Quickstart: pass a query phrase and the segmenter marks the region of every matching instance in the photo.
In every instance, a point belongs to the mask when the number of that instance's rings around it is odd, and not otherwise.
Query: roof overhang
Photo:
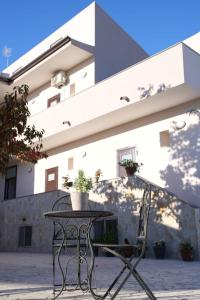
[[[0,74],[0,98],[1,96],[1,95],[6,93],[8,91],[9,87],[9,85],[12,81],[13,80],[9,78],[7,74],[1,73]]]
[[[67,71],[93,56],[93,47],[79,42],[68,37],[66,37],[58,43],[51,47],[32,61],[20,68],[15,72],[12,75],[6,82],[4,79],[3,85],[0,79],[0,86],[1,92],[10,92],[13,86],[27,84],[32,91],[45,84],[51,80],[52,75],[58,71],[62,70]]]

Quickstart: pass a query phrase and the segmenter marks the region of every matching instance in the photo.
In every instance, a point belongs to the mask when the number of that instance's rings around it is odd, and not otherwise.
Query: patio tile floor
[[[48,300],[52,299],[52,259],[50,254],[10,253],[0,252],[0,300],[8,299],[11,300]],[[147,282],[154,293],[159,300],[200,300],[200,261],[190,262],[184,262],[180,260],[167,260],[143,259],[138,268],[143,277]],[[103,291],[108,283],[120,267],[121,263],[116,258],[104,257],[98,257],[95,263],[95,283],[97,284],[99,293]],[[146,295],[137,284],[131,276],[127,283],[116,298],[117,300],[122,299],[128,300],[133,299],[143,300],[148,299]],[[78,299],[87,300],[93,300],[92,296],[89,293],[83,294],[79,291],[73,292],[64,292],[58,299],[65,300]]]

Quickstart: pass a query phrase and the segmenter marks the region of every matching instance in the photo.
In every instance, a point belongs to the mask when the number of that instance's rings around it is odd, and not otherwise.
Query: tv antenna
[[[2,52],[4,57],[6,57],[6,64],[7,68],[9,64],[9,57],[11,56],[12,50],[13,49],[6,47],[8,46],[4,46],[3,51]]]

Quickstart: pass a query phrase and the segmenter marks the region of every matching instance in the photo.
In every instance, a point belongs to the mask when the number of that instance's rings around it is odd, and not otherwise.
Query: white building
[[[30,123],[45,129],[44,149],[48,151],[49,159],[39,162],[27,176],[30,166],[17,164],[17,178],[16,197],[24,196],[35,193],[45,192],[45,171],[52,168],[57,168],[58,176],[58,184],[53,189],[62,187],[62,177],[68,173],[72,175],[75,169],[87,167],[88,175],[92,175],[97,167],[104,169],[101,162],[93,165],[94,156],[88,153],[83,160],[82,153],[88,150],[88,142],[84,142],[85,147],[76,146],[71,148],[72,142],[76,142],[94,135],[116,125],[112,122],[108,125],[104,117],[112,108],[112,101],[109,94],[105,96],[96,94],[94,88],[102,88],[96,84],[108,77],[148,57],[147,53],[134,41],[108,16],[97,5],[93,3],[47,38],[10,66],[3,72],[8,73],[12,82],[9,88],[26,83],[30,86],[29,106],[31,114]],[[8,90],[8,85],[1,81],[1,93]],[[117,107],[119,103],[125,105],[116,99]],[[0,197],[4,198],[2,188]],[[70,171],[67,164],[71,164]],[[116,175],[113,169],[112,176]],[[105,105],[110,103],[110,108]],[[69,120],[71,126],[67,125]],[[110,176],[109,172],[106,177]]]
[[[0,75],[0,86],[1,94],[12,89],[14,85],[28,84],[30,88],[29,105],[31,116],[29,120],[30,124],[35,124],[36,128],[45,130],[43,143],[49,157],[39,161],[36,165],[12,163],[10,171],[16,183],[16,194],[12,185],[10,193],[15,198],[61,189],[63,181],[62,177],[68,175],[72,179],[76,176],[78,169],[83,169],[88,176],[94,177],[95,171],[100,168],[103,173],[103,181],[123,175],[117,162],[124,157],[132,157],[143,164],[140,175],[150,181],[169,190],[185,201],[191,203],[200,205],[200,46],[200,33],[151,57],[131,38],[96,4],[92,4],[7,68],[4,72],[8,76]],[[0,200],[5,200],[5,184],[9,185],[10,175],[0,181]]]

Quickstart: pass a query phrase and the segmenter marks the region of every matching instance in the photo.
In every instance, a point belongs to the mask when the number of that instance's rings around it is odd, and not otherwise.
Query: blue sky
[[[96,2],[125,30],[151,55],[170,46],[200,31],[200,0],[169,0],[165,1],[159,0],[97,0]],[[0,71],[6,67],[6,59],[2,56],[3,48],[6,46],[12,49],[12,55],[9,59],[10,64],[66,22],[93,1],[89,0],[15,0],[5,1],[1,0],[0,11]]]

